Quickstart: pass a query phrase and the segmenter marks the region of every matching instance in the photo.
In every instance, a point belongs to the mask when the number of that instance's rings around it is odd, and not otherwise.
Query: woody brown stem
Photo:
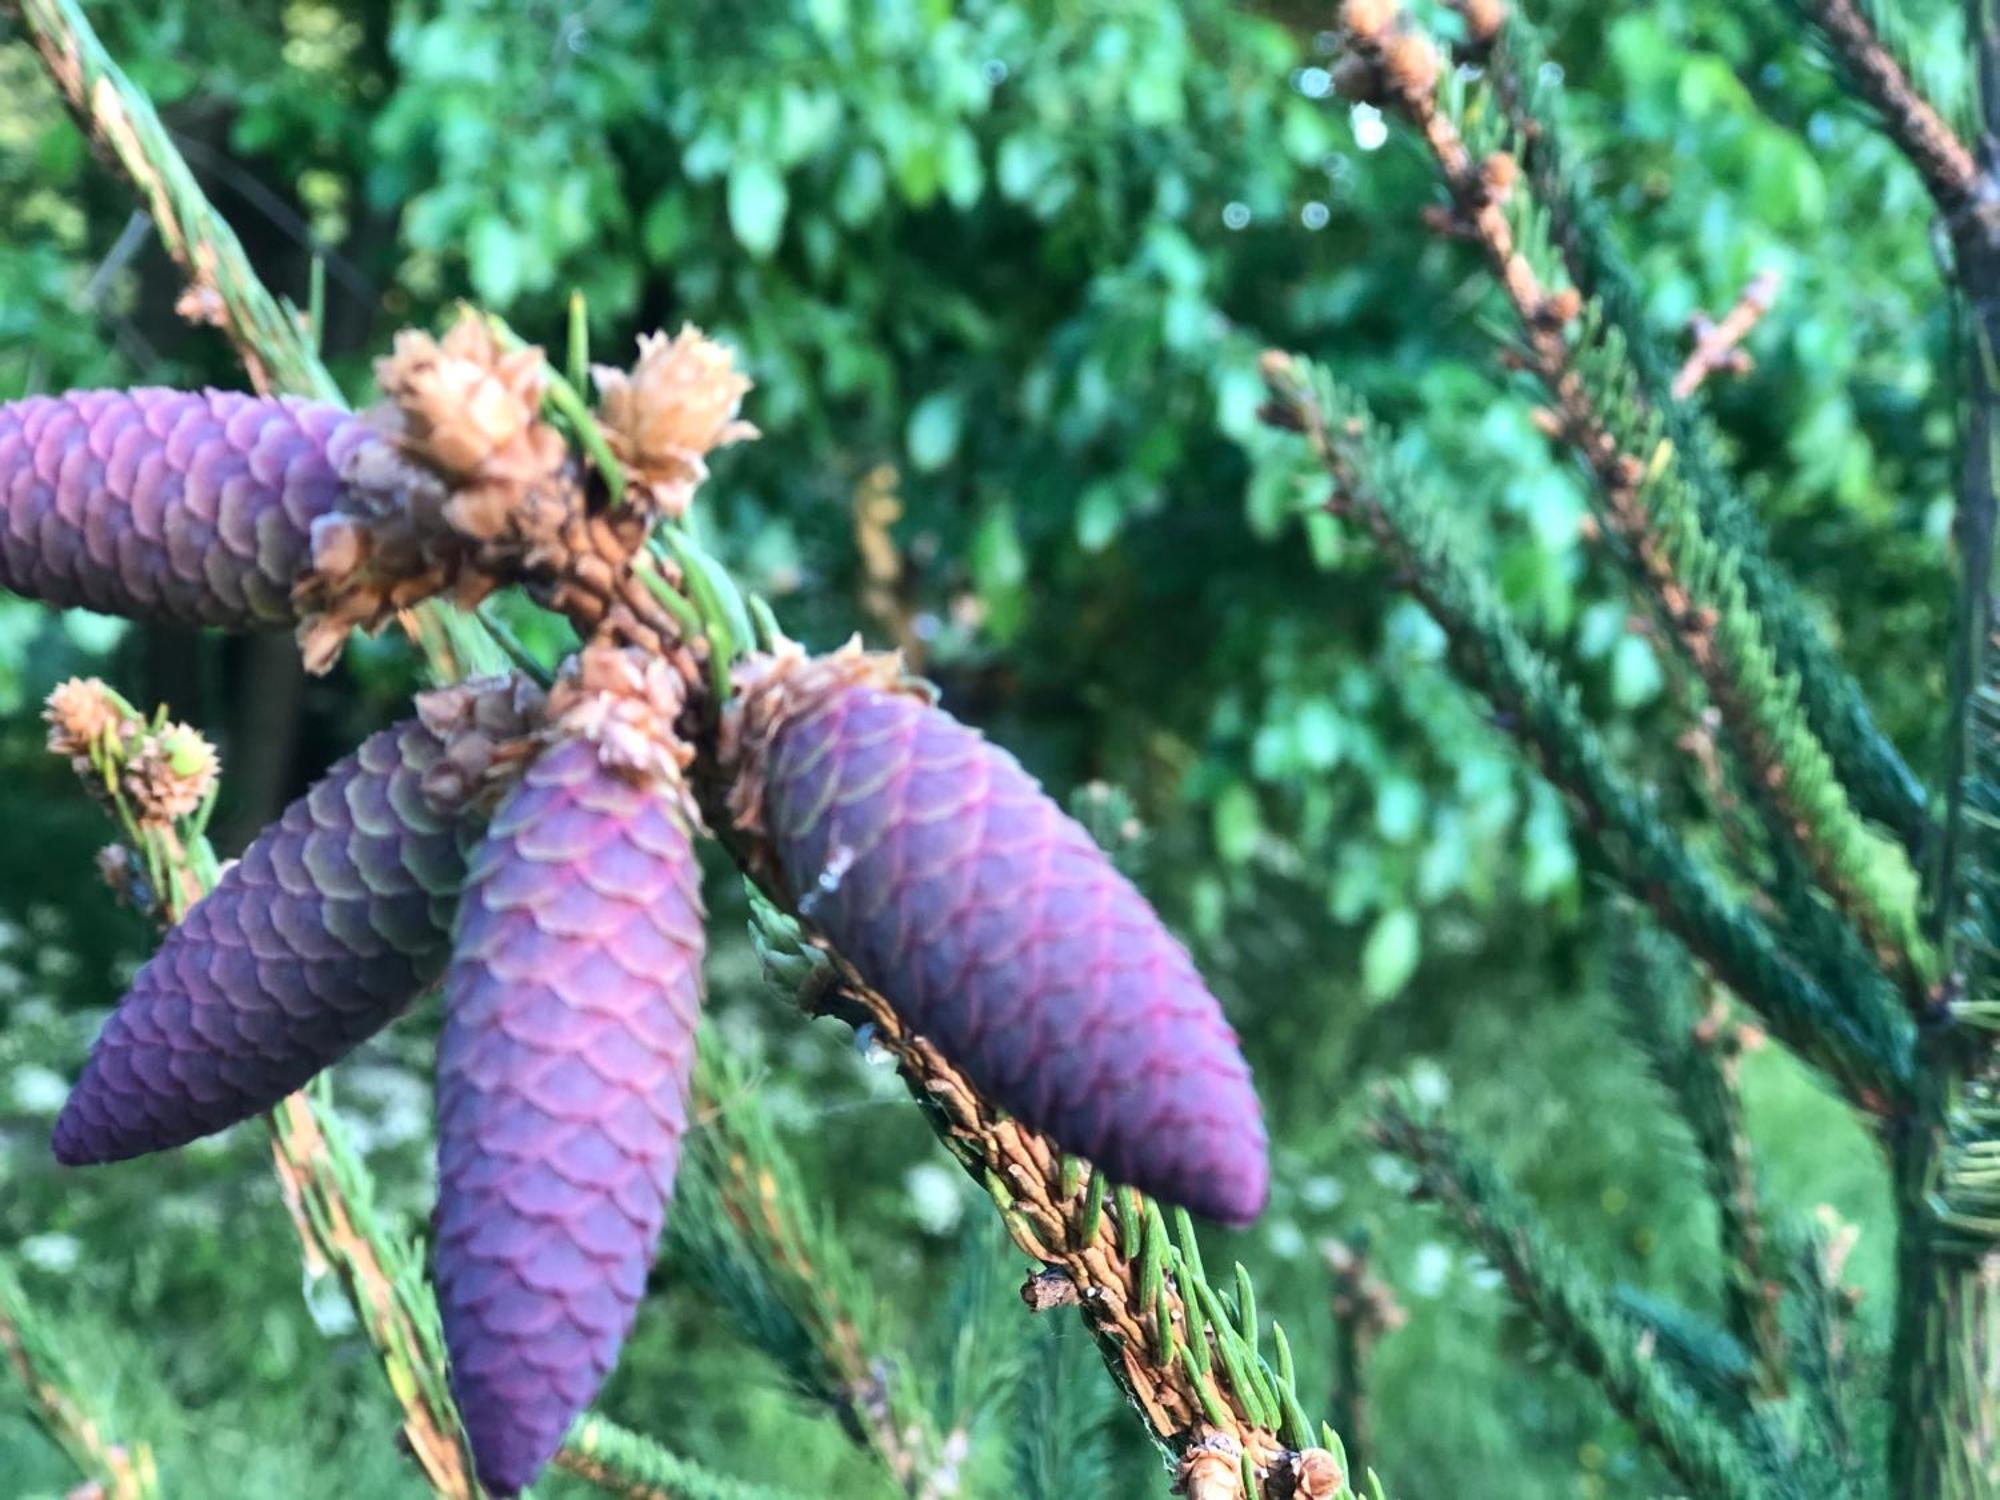
[[[1912,163],[1946,221],[1955,225],[1976,212],[1982,197],[1981,174],[1974,154],[1918,88],[1854,0],[1805,0],[1805,9],[1827,41],[1858,92],[1879,114],[1886,132]]]
[[[69,0],[21,0],[18,10],[48,73],[89,138],[140,193],[166,250],[187,276],[203,319],[221,329],[236,348],[254,387],[337,398],[337,389],[315,357],[296,317],[278,304],[257,279],[236,236],[210,207],[178,153],[159,149],[165,131],[148,103],[110,62]]]
[[[1339,1239],[1330,1239],[1320,1247],[1331,1284],[1331,1304],[1335,1334],[1335,1378],[1331,1403],[1336,1429],[1342,1433],[1353,1466],[1364,1466],[1373,1443],[1367,1382],[1369,1365],[1380,1338],[1402,1326],[1408,1316],[1387,1284],[1372,1272],[1367,1252]]]
[[[1740,347],[1743,341],[1768,312],[1774,302],[1780,283],[1778,272],[1767,270],[1754,277],[1722,320],[1697,319],[1695,345],[1671,383],[1671,393],[1678,399],[1688,399],[1714,374],[1747,368],[1747,359]]]

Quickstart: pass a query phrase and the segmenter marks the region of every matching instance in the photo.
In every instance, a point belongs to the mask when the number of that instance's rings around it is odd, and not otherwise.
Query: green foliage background
[[[1487,1141],[1600,1272],[1712,1308],[1693,1271],[1714,1230],[1682,1140],[1618,1033],[1563,811],[1444,673],[1437,630],[1331,522],[1297,523],[1298,485],[1256,426],[1256,353],[1273,344],[1314,353],[1403,426],[1414,455],[1460,495],[1467,542],[1488,552],[1514,608],[1566,657],[1629,749],[1661,735],[1663,674],[1581,531],[1582,497],[1491,357],[1490,301],[1468,257],[1416,223],[1430,183],[1414,153],[1328,92],[1328,6],[1091,0],[807,0],[359,3],[145,0],[93,12],[273,284],[303,301],[312,254],[325,254],[327,352],[355,397],[390,331],[471,295],[554,340],[570,289],[583,289],[600,351],[689,318],[741,348],[764,441],[723,455],[700,518],[716,549],[814,645],[889,628],[866,604],[854,495],[879,465],[897,469],[900,610],[948,704],[1014,749],[1062,795],[1096,780],[1123,790],[1146,831],[1140,879],[1194,944],[1244,1037],[1275,1125],[1279,1186],[1265,1222],[1229,1238],[1323,1391],[1330,1376],[1324,1235],[1365,1236],[1411,1317],[1376,1358],[1374,1458],[1402,1497],[1650,1494],[1659,1477],[1585,1384],[1547,1363],[1486,1269],[1453,1246],[1352,1128],[1371,1080],[1408,1077]],[[307,1285],[255,1131],[128,1168],[57,1176],[43,1142],[64,1084],[145,939],[92,882],[97,820],[41,750],[33,706],[55,680],[88,669],[212,728],[231,771],[226,818],[238,841],[398,703],[413,669],[392,643],[360,650],[327,682],[301,683],[285,649],[124,627],[0,598],[0,1227],[127,1431],[154,1438],[174,1493],[414,1496],[376,1375],[331,1286]],[[1935,767],[1947,598],[1949,328],[1920,187],[1840,96],[1780,6],[1669,0],[1638,7],[1540,3],[1606,198],[1668,330],[1776,266],[1785,292],[1753,343],[1757,368],[1714,394],[1748,489],[1914,763]],[[830,1024],[807,1024],[761,990],[726,882],[715,881],[714,1011],[768,1068],[760,1084],[930,1379],[949,1377],[949,1309],[975,1307],[995,1365],[1028,1372],[974,1429],[969,1490],[1054,1495],[1078,1463],[1110,1465],[1107,1494],[1164,1492],[1133,1424],[1106,1410],[1080,1334],[1011,1307],[1014,1259],[894,1086]],[[240,381],[222,340],[173,316],[176,283],[120,185],[95,168],[24,46],[0,44],[0,397],[94,383]],[[878,1473],[794,1397],[669,1258],[606,1407],[726,1471],[835,1496],[881,1493]],[[1787,1063],[1764,1054],[1749,1069],[1751,1125],[1781,1198],[1860,1219],[1864,1323],[1880,1322],[1887,1258],[1883,1183],[1860,1134]],[[422,1015],[340,1070],[342,1093],[393,1209],[419,1224],[427,1202],[429,1029]],[[54,1497],[72,1481],[9,1398],[0,1394],[0,1494]],[[1684,795],[1685,762],[1656,755],[1663,799]]]

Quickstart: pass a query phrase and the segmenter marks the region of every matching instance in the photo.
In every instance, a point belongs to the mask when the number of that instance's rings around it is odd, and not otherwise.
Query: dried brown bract
[[[213,746],[195,729],[183,723],[170,723],[141,737],[129,752],[120,780],[121,788],[140,824],[164,825],[195,813],[214,791],[220,764]]]
[[[600,764],[632,780],[679,788],[681,771],[694,756],[674,727],[686,699],[686,682],[659,657],[634,649],[596,643],[569,660],[549,699],[550,738],[586,740],[596,747]]]
[[[71,757],[87,756],[108,737],[122,739],[137,732],[139,725],[128,716],[124,703],[98,678],[70,678],[51,691],[45,702],[43,717],[49,725],[47,747],[52,754]]]
[[[640,337],[638,360],[629,372],[597,365],[591,371],[599,392],[597,417],[612,451],[627,470],[628,491],[653,513],[674,519],[684,513],[695,489],[707,476],[706,456],[714,449],[758,436],[757,429],[738,415],[753,382],[734,367],[732,351],[687,324],[671,341],[661,332]]]
[[[472,680],[419,694],[415,700],[418,718],[426,729],[444,743],[443,754],[424,768],[421,785],[425,798],[441,813],[453,817],[469,809],[489,810],[513,784],[536,748],[536,737],[546,720],[546,701],[540,689],[525,676],[514,674]]]
[[[440,341],[417,329],[397,333],[391,354],[375,362],[379,390],[400,416],[399,438],[408,454],[456,483],[490,479],[509,471],[524,479],[546,469],[549,444],[561,448],[554,431],[537,432],[547,379],[542,352],[534,347],[505,351],[487,322],[468,310]]]
[[[1176,1490],[1188,1500],[1242,1500],[1245,1494],[1242,1476],[1241,1446],[1231,1434],[1217,1429],[1208,1429],[1183,1455],[1176,1481]]]

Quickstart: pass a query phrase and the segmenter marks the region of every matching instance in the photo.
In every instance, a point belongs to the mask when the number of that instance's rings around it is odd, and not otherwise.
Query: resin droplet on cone
[[[605,767],[596,744],[568,739],[543,753],[499,807],[467,881],[445,993],[446,1022],[438,1057],[439,1193],[433,1237],[434,1266],[453,1383],[483,1483],[511,1495],[533,1480],[601,1385],[628,1333],[653,1259],[677,1168],[694,1057],[704,935],[696,861],[677,795]]]
[[[425,777],[446,753],[442,740],[417,720],[375,734],[281,816],[168,935],[101,1032],[56,1125],[54,1151],[68,1165],[113,1161],[184,1144],[270,1108],[396,1016],[443,971],[469,835],[434,809],[422,790]]]
[[[1226,1223],[1251,1221],[1267,1200],[1267,1144],[1260,1109],[1235,1037],[1186,953],[1138,892],[1008,754],[899,684],[892,664],[848,652],[814,662],[777,658],[751,668],[732,732],[739,761],[738,821],[762,821],[797,907],[904,1017],[1004,1108],[1119,1180]]]
[[[130,391],[88,391],[0,404],[0,586],[44,602],[142,618],[243,629],[282,626],[296,619],[291,587],[308,562],[312,522],[333,511],[342,489],[340,471],[358,450],[383,441],[364,421],[330,405],[229,393],[141,389]]]

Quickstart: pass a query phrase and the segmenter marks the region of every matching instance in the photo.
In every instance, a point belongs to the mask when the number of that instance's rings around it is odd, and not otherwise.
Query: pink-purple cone
[[[425,770],[443,752],[439,739],[415,720],[375,734],[283,814],[170,933],[107,1022],[56,1124],[54,1150],[64,1164],[109,1162],[184,1144],[271,1107],[392,1019],[443,970],[470,834],[435,814],[419,788]]]
[[[357,448],[384,440],[360,419],[332,405],[232,393],[142,389],[85,391],[0,404],[0,587],[62,607],[78,606],[138,618],[243,629],[283,625],[295,619],[289,591],[309,560],[310,524],[333,508],[341,490],[339,472]]]
[[[603,769],[589,742],[565,741],[543,754],[502,803],[472,863],[445,985],[446,1021],[438,1058],[439,1191],[434,1230],[434,1268],[454,1387],[482,1481],[494,1492],[511,1495],[533,1480],[608,1374],[633,1321],[673,1188],[693,1066],[704,938],[695,854],[674,799]]]
[[[1006,1109],[1119,1180],[1222,1222],[1247,1223],[1262,1210],[1268,1191],[1267,1141],[1251,1079],[1234,1034],[1183,949],[1143,898],[1012,757],[934,706],[906,694],[855,684],[828,694],[779,729],[763,763],[765,823],[798,907],[902,1016]]]

